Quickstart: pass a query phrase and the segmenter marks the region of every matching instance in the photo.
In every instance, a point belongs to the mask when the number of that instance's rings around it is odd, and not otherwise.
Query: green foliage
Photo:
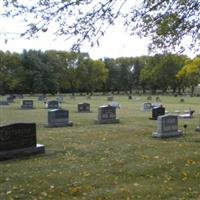
[[[77,71],[79,80],[80,88],[90,92],[92,93],[96,90],[94,89],[99,89],[101,88],[103,83],[105,82],[107,77],[108,71],[105,66],[105,65],[102,61],[98,60],[84,59],[80,62],[79,68],[78,66]]]
[[[197,57],[192,60],[188,60],[182,68],[177,72],[176,77],[181,81],[182,87],[192,86],[192,95],[194,91],[194,87],[199,83],[200,79],[200,57]]]

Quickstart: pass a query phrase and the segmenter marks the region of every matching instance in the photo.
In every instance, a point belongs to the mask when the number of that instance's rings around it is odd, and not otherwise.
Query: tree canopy
[[[184,40],[190,38],[189,47],[195,51],[199,50],[200,44],[200,0],[140,0],[136,1],[128,0],[55,0],[35,0],[31,1],[15,0],[3,0],[3,12],[0,14],[8,18],[12,16],[23,18],[27,26],[21,36],[27,37],[27,38],[36,36],[41,32],[45,32],[49,31],[50,27],[54,26],[54,31],[56,36],[64,35],[66,39],[73,37],[76,38],[73,48],[78,49],[83,41],[88,41],[91,46],[99,45],[99,40],[106,32],[109,27],[119,21],[123,23],[125,29],[129,30],[130,34],[136,34],[142,37],[150,37],[152,42],[150,46],[151,50],[158,48],[165,50],[174,48],[176,50],[184,50]]]

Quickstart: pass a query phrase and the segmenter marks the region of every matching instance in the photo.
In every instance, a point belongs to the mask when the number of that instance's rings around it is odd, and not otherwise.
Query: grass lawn
[[[25,121],[28,122],[35,122],[37,125],[37,142],[46,145],[46,153],[41,155],[0,162],[0,200],[40,200],[44,199],[61,200],[75,199],[79,200],[83,199],[90,200],[127,200],[138,199],[147,200],[170,199],[168,200],[200,199],[200,134],[196,133],[194,130],[198,124],[200,109],[200,97],[185,97],[185,102],[180,104],[180,97],[161,96],[162,103],[168,111],[172,112],[176,110],[184,111],[190,107],[195,110],[194,119],[179,119],[179,129],[183,129],[184,124],[188,125],[185,136],[179,138],[159,139],[152,138],[152,132],[156,130],[156,122],[148,119],[151,115],[151,112],[140,112],[141,104],[146,101],[146,96],[142,96],[139,102],[134,95],[132,100],[128,100],[128,96],[114,96],[115,100],[121,104],[121,109],[117,109],[117,115],[120,120],[119,124],[98,125],[93,122],[97,115],[97,107],[108,102],[105,96],[95,96],[89,100],[84,97],[78,96],[74,101],[65,96],[62,108],[69,110],[69,118],[76,124],[72,127],[56,128],[44,128],[43,126],[47,120],[47,109],[44,108],[43,102],[39,102],[37,98],[33,98],[36,109],[30,110],[20,110],[20,100],[16,100],[15,103],[5,106],[0,107],[0,124]],[[90,103],[92,112],[90,113],[77,113],[77,104],[84,101]]]

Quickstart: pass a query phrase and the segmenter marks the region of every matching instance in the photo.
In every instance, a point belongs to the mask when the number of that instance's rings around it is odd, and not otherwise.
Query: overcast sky
[[[128,33],[124,32],[123,26],[119,24],[116,24],[115,27],[111,27],[105,35],[100,41],[100,47],[92,47],[92,48],[88,45],[84,45],[81,51],[84,52],[88,52],[91,58],[96,59],[107,57],[113,58],[122,57],[134,57],[144,55],[148,55],[148,43],[149,43],[147,39],[142,39],[135,37],[137,36],[132,36]],[[51,31],[47,30],[49,31],[40,34],[39,38],[35,39],[27,40],[21,38],[15,39],[8,38],[7,43],[5,43],[6,36],[0,35],[0,50],[6,51],[8,50],[12,52],[17,52],[21,53],[25,49],[32,49],[45,51],[46,50],[62,50],[69,51],[72,44],[70,41],[65,41],[64,38],[55,38]],[[14,19],[10,19],[0,18],[0,28],[1,32],[9,32],[14,34],[12,35],[16,38],[15,33],[20,33],[23,29],[23,23]],[[195,56],[189,51],[185,53],[191,57]]]
[[[130,56],[136,57],[135,56],[147,55],[149,53],[147,52],[148,40],[146,39],[140,39],[135,36],[131,36],[128,33],[124,32],[122,27],[120,25],[110,28],[103,38],[100,39],[100,47],[91,47],[88,45],[86,45],[80,50],[84,52],[88,52],[91,58],[96,59],[106,57],[110,57],[115,58],[123,56],[131,57]],[[55,41],[55,36],[47,31],[46,33],[41,33],[39,38],[27,40],[20,38],[14,39],[8,38],[7,44],[5,41],[6,37],[1,36],[0,45],[0,49],[4,51],[10,50],[12,53],[13,51],[21,53],[24,49],[49,50],[49,49],[62,50],[66,50],[66,51],[70,50],[71,45],[71,41],[65,41],[64,38],[58,38],[57,37]],[[16,37],[15,33],[19,33],[21,29],[21,24],[12,19],[12,20],[1,19],[0,29],[6,31],[13,33],[13,37]]]

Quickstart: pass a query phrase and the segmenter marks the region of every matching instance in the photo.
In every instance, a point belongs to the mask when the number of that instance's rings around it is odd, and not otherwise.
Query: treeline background
[[[200,81],[200,56],[191,59],[184,55],[170,54],[157,54],[153,56],[127,57],[123,57],[115,59],[107,58],[96,60],[91,59],[87,53],[58,51],[51,50],[43,52],[36,50],[25,50],[21,53],[13,53],[0,51],[0,94],[17,93],[21,94],[28,93],[49,93],[54,94],[58,92],[62,93],[69,92],[73,94],[76,92],[81,92],[92,93],[97,91],[108,92],[114,92],[118,93],[121,91],[131,94],[133,90],[144,93],[148,90],[152,93],[159,91],[165,92],[170,91],[174,93],[180,93],[184,92],[186,88],[190,88],[191,94],[193,94],[195,86],[197,86]]]

